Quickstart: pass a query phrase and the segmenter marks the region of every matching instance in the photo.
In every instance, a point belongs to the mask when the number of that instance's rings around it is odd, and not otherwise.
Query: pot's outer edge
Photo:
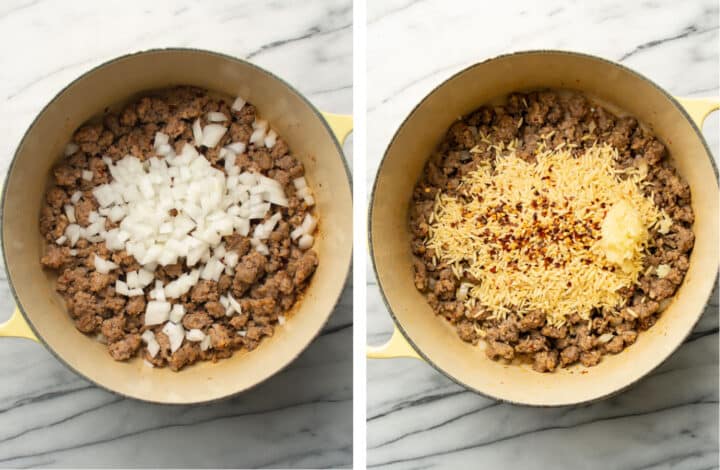
[[[378,182],[378,176],[381,172],[389,150],[394,143],[399,132],[427,99],[446,83],[478,66],[506,57],[542,54],[562,54],[575,57],[581,57],[599,61],[618,68],[641,79],[663,94],[681,113],[691,126],[700,140],[712,165],[716,179],[718,178],[718,168],[701,130],[685,109],[674,96],[645,76],[623,65],[613,61],[589,54],[562,50],[539,49],[518,51],[499,55],[468,66],[453,74],[434,87],[417,103],[399,125],[387,146],[377,170],[370,195],[367,213],[367,236],[368,248],[372,262],[373,270],[383,302],[393,321],[394,325],[401,333],[410,346],[420,355],[422,359],[436,370],[460,386],[477,394],[501,402],[521,406],[535,408],[555,408],[595,403],[617,395],[638,383],[663,364],[680,348],[699,321],[704,310],[700,312],[692,327],[679,346],[659,362],[645,374],[615,391],[584,400],[559,404],[531,404],[509,400],[494,396],[465,384],[461,380],[447,373],[433,362],[415,343],[400,323],[390,306],[381,281],[378,274],[372,237],[372,214]],[[707,306],[712,292],[712,288],[703,304]],[[718,282],[719,277],[717,272],[714,281]]]
[[[150,53],[165,52],[190,52],[211,55],[234,61],[243,63],[264,73],[280,82],[301,99],[313,112],[319,119],[328,132],[341,159],[352,197],[352,177],[342,147],[335,134],[328,124],[321,112],[300,92],[286,81],[273,73],[248,61],[227,54],[195,48],[169,47],[167,48],[155,48],[130,53],[110,59],[99,64],[75,78],[55,94],[35,117],[24,133],[16,149],[3,181],[2,194],[0,205],[2,212],[0,216],[0,227],[4,219],[4,209],[9,178],[15,164],[20,149],[39,118],[51,104],[57,100],[68,89],[80,80],[107,65],[136,56]],[[172,406],[211,404],[225,400],[250,390],[265,382],[283,371],[299,357],[321,333],[338,304],[347,281],[350,270],[352,258],[352,249],[345,270],[345,282],[333,302],[333,307],[319,330],[310,338],[305,346],[283,366],[274,373],[263,380],[242,390],[233,391],[226,395],[207,400],[182,402],[168,402],[151,400],[133,396],[105,387],[86,375],[77,370],[69,364],[49,346],[36,329],[26,312],[16,292],[9,271],[5,254],[5,246],[4,231],[0,229],[0,244],[4,267],[11,293],[18,309],[27,324],[39,342],[62,364],[74,373],[102,389],[122,397],[153,404]]]

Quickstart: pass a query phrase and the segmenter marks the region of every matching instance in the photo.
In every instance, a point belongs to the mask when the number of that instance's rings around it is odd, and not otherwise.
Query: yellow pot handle
[[[37,338],[32,331],[17,307],[16,307],[10,318],[5,322],[0,325],[0,337],[13,337],[29,339],[38,342]]]
[[[704,98],[685,98],[677,97],[677,99],[699,128],[702,128],[703,123],[709,114],[714,111],[720,109],[720,97]]]
[[[353,127],[353,120],[351,115],[346,115],[323,112],[322,113],[325,119],[340,143],[343,144]]]
[[[367,357],[372,359],[412,358],[417,359],[422,359],[412,346],[411,346],[396,326],[390,339],[390,340],[380,347],[367,346]]]

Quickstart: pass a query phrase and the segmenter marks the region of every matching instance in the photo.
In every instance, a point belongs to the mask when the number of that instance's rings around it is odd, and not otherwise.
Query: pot
[[[350,265],[352,246],[352,205],[349,175],[340,144],[351,130],[352,122],[349,116],[322,114],[303,96],[280,78],[246,61],[213,52],[187,49],[162,49],[126,55],[102,64],[73,81],[47,104],[30,126],[18,147],[6,178],[2,199],[2,248],[9,281],[17,306],[10,320],[0,326],[0,336],[24,337],[40,342],[66,366],[93,383],[124,396],[155,403],[186,404],[214,401],[242,392],[267,379],[293,361],[319,333],[331,314],[343,288]],[[181,84],[192,85],[232,96],[241,95],[256,106],[263,117],[271,122],[305,166],[307,180],[313,189],[320,221],[320,229],[314,246],[321,261],[304,296],[284,325],[252,352],[236,352],[233,357],[216,363],[200,362],[176,374],[168,368],[154,369],[146,366],[139,357],[126,363],[112,360],[103,344],[77,331],[67,313],[63,299],[54,290],[56,274],[43,270],[39,262],[43,241],[38,228],[40,210],[50,172],[77,127],[109,106],[125,102],[142,92]]]
[[[530,51],[505,55],[468,67],[439,85],[417,105],[400,126],[387,148],[373,187],[369,212],[369,245],[381,294],[397,326],[390,341],[379,348],[369,348],[369,358],[415,357],[424,360],[456,382],[472,391],[503,401],[534,406],[562,406],[600,400],[618,392],[638,381],[668,358],[682,343],[701,316],[714,284],[718,268],[718,194],[717,173],[711,154],[701,133],[702,122],[709,112],[720,107],[720,99],[677,99],[648,79],[621,65],[594,56],[560,51]],[[655,326],[639,335],[636,343],[618,355],[605,355],[599,365],[588,369],[580,365],[546,374],[535,373],[528,365],[509,365],[489,360],[481,349],[460,340],[451,324],[435,315],[422,294],[414,287],[408,211],[413,189],[429,156],[455,119],[513,91],[526,91],[543,88],[574,89],[635,117],[649,127],[666,145],[676,168],[690,186],[695,220],[693,228],[696,238],[685,280]]]

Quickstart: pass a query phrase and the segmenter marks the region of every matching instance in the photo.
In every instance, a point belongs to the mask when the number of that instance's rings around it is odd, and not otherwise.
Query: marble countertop
[[[39,345],[21,339],[0,339],[0,467],[54,466],[59,467],[348,467],[352,460],[352,350],[352,286],[349,280],[340,302],[321,336],[287,369],[251,391],[224,402],[205,406],[166,407],[146,404],[122,398],[99,389],[69,371]],[[3,178],[15,148],[34,116],[65,84],[99,63],[126,53],[152,48],[173,46],[209,49],[249,59],[287,79],[321,109],[338,113],[352,113],[352,5],[350,0],[302,2],[200,1],[181,0],[102,2],[88,0],[68,2],[21,0],[0,3],[0,42],[4,45],[0,58],[0,104],[4,117],[0,122],[0,174]],[[13,306],[4,270],[0,282],[0,322],[6,319]],[[348,156],[352,145],[344,145]]]
[[[554,409],[536,409],[503,404],[468,392],[422,362],[406,359],[368,361],[368,466],[391,469],[450,468],[596,469],[718,469],[718,286],[697,328],[676,354],[639,384],[611,399],[591,405]],[[582,51],[618,61],[648,76],[674,94],[688,96],[719,96],[718,6],[715,0],[631,2],[617,0],[588,2],[559,1],[459,2],[397,0],[368,2],[368,182],[369,189],[384,149],[401,121],[432,88],[457,71],[483,59],[514,50],[549,48]],[[388,338],[392,325],[370,268],[368,272],[368,342],[378,345]],[[719,149],[717,112],[705,122],[704,133],[716,158]]]

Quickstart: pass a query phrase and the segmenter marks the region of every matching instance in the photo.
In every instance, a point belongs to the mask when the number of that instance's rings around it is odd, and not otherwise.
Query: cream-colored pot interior
[[[421,356],[454,380],[475,391],[510,402],[543,406],[563,405],[595,400],[612,394],[635,382],[661,363],[681,344],[701,315],[715,280],[718,266],[718,186],[711,156],[698,130],[675,100],[650,81],[623,67],[595,57],[561,52],[530,52],[504,56],[478,64],[456,75],[438,87],[417,106],[398,130],[387,150],[376,180],[370,208],[370,244],[380,286],[396,323]],[[629,113],[648,125],[668,147],[674,164],[691,186],[696,239],[685,281],[655,326],[639,335],[637,343],[618,355],[606,355],[598,366],[591,368],[577,366],[550,374],[535,373],[529,366],[507,365],[489,360],[482,349],[462,342],[448,323],[434,314],[423,296],[414,287],[408,223],[408,211],[412,190],[428,157],[453,121],[484,104],[512,92],[539,88],[567,88],[581,91]]]
[[[5,186],[2,221],[3,249],[10,280],[20,308],[36,335],[60,359],[77,372],[103,387],[130,397],[160,403],[196,403],[218,399],[247,389],[271,376],[297,357],[319,332],[331,313],[342,290],[350,264],[352,245],[352,206],[350,185],[341,150],[327,123],[312,105],[282,80],[249,63],[226,56],[203,51],[170,49],[145,52],[116,59],[91,71],[68,86],[37,117],[17,150]],[[305,165],[307,179],[314,191],[320,222],[315,247],[319,256],[320,264],[305,295],[285,325],[276,329],[276,334],[251,353],[236,353],[232,358],[215,363],[201,362],[176,374],[168,369],[151,369],[138,359],[126,363],[113,361],[103,345],[77,331],[66,312],[63,301],[54,291],[54,276],[42,270],[39,262],[42,246],[38,221],[45,185],[53,164],[59,158],[74,129],[109,106],[124,101],[141,92],[180,84],[195,85],[232,96],[241,95],[254,105],[288,143],[292,151]]]

